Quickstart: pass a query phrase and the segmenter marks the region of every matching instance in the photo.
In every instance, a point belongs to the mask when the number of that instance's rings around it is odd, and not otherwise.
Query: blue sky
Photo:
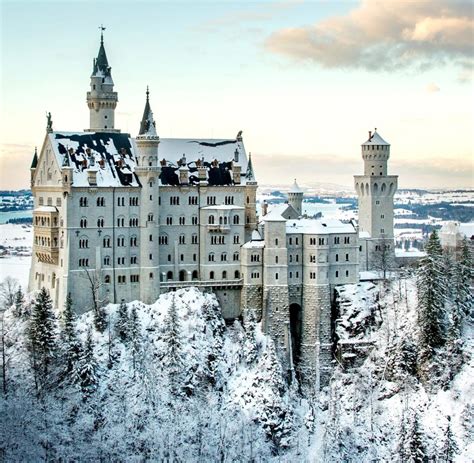
[[[88,111],[85,100],[93,58],[98,51],[100,23],[106,25],[105,44],[119,98],[116,126],[135,135],[142,112],[146,85],[150,85],[152,105],[161,137],[232,138],[242,128],[247,151],[252,151],[260,183],[289,183],[297,176],[301,183],[328,182],[351,185],[353,175],[361,172],[360,145],[375,126],[392,145],[391,172],[400,174],[401,187],[473,186],[473,112],[472,49],[465,35],[472,31],[472,10],[466,2],[401,2],[369,0],[347,2],[314,1],[264,2],[2,2],[1,178],[0,188],[28,187],[29,165],[34,145],[41,145],[44,135],[46,110],[52,112],[55,130],[82,130],[88,126]]]

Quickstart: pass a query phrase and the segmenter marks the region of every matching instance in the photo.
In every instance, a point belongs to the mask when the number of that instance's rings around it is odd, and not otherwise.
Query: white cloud
[[[401,68],[414,67],[421,69],[443,64],[452,61],[460,67],[472,66],[474,51],[472,40],[474,30],[473,11],[471,2],[451,0],[417,1],[401,1],[363,0],[361,4],[345,15],[327,19],[310,26],[283,29],[275,32],[266,39],[265,46],[268,51],[294,59],[313,62],[328,68],[360,68],[374,71],[385,70],[393,71]]]

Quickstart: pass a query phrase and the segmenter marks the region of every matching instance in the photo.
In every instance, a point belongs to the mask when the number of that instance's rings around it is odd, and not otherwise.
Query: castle
[[[160,138],[151,108],[147,88],[145,108],[136,139],[114,127],[114,115],[118,100],[102,36],[99,51],[94,61],[87,101],[90,113],[90,128],[80,132],[53,131],[50,114],[42,149],[34,155],[31,167],[31,185],[35,206],[33,215],[34,243],[29,286],[32,291],[46,286],[58,310],[63,307],[68,293],[72,296],[76,310],[88,310],[110,302],[140,300],[153,303],[161,293],[192,285],[215,293],[227,320],[250,317],[262,321],[263,329],[272,336],[282,357],[291,370],[295,361],[302,375],[315,381],[327,380],[331,363],[331,305],[336,285],[359,282],[359,269],[371,269],[370,259],[383,243],[393,241],[393,196],[397,186],[397,177],[386,174],[390,147],[375,131],[362,146],[364,176],[355,176],[355,187],[359,197],[360,213],[359,225],[332,220],[302,217],[303,192],[295,182],[288,195],[288,203],[273,206],[263,205],[260,221],[257,216],[257,183],[250,154],[246,154],[241,131],[232,139],[178,139]]]

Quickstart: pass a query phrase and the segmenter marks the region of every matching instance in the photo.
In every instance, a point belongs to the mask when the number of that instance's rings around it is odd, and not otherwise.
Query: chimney
[[[268,211],[268,204],[266,200],[264,200],[264,202],[262,204],[262,216],[263,216],[267,215]]]
[[[179,176],[180,184],[185,185],[185,184],[189,184],[189,170],[186,165],[182,166],[181,166],[179,170]]]
[[[97,170],[94,168],[92,168],[87,170],[87,174],[88,180],[90,186],[97,186]]]
[[[234,159],[233,159],[235,163],[238,163],[239,161],[239,152],[237,148],[236,149],[234,153]]]
[[[233,162],[232,168],[233,180],[234,184],[240,184],[241,182],[241,166],[234,163]]]
[[[372,131],[369,131],[369,142],[372,137]]]

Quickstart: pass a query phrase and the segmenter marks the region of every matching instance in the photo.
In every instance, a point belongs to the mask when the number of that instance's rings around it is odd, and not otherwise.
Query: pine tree
[[[456,455],[459,451],[451,426],[451,418],[449,415],[447,418],[448,422],[446,430],[445,437],[440,453],[443,460],[441,461],[448,463],[452,463],[454,460]]]
[[[444,343],[443,328],[443,323],[446,288],[446,281],[443,274],[442,251],[441,245],[436,230],[431,234],[427,245],[425,249],[427,254],[421,261],[418,276],[417,284],[419,309],[418,320],[420,330],[422,347],[428,350],[439,347]]]
[[[118,311],[118,316],[115,324],[115,328],[116,334],[122,342],[126,342],[128,337],[129,321],[128,310],[127,305],[123,300],[120,304]]]
[[[76,333],[75,322],[76,322],[73,310],[71,294],[69,293],[66,299],[65,307],[61,316],[61,329],[60,334],[61,352],[63,360],[64,375],[68,375],[72,373],[81,355],[81,344],[77,337]]]
[[[407,435],[405,441],[405,449],[404,454],[407,459],[407,463],[422,463],[426,461],[425,448],[423,440],[423,434],[420,428],[418,415],[415,411],[407,430]]]
[[[25,301],[23,292],[22,291],[21,286],[19,286],[17,291],[15,295],[15,315],[18,317],[22,315],[23,306]]]
[[[175,295],[173,294],[170,307],[164,321],[164,341],[166,346],[164,359],[164,363],[168,370],[168,374],[170,387],[170,391],[173,396],[177,395],[179,390],[178,384],[180,383],[180,379],[183,363],[182,356],[181,329],[175,299]]]
[[[77,366],[77,370],[74,376],[77,378],[80,389],[83,395],[84,400],[87,400],[96,391],[98,384],[98,365],[94,353],[94,346],[92,338],[92,332],[89,328],[87,335],[86,341],[84,346]]]
[[[55,319],[52,307],[52,302],[47,290],[43,287],[40,291],[35,301],[28,331],[30,346],[33,356],[33,363],[35,368],[45,376],[48,374],[49,368],[56,354],[57,349],[56,330],[56,326]]]
[[[129,322],[128,334],[129,340],[129,346],[131,351],[133,364],[133,369],[135,373],[137,365],[137,360],[140,354],[142,345],[141,326],[140,321],[138,317],[137,311],[135,306],[132,306]]]
[[[98,331],[102,333],[104,332],[107,327],[107,315],[103,307],[97,307],[94,311],[94,325],[97,330]]]
[[[468,242],[466,237],[462,240],[458,264],[456,270],[456,304],[458,308],[460,317],[462,313],[472,317],[472,313],[474,304],[474,299],[470,288],[473,276],[473,264]]]
[[[256,327],[253,311],[249,311],[248,315],[244,320],[244,325],[245,333],[246,337],[244,347],[244,356],[247,364],[251,364],[256,361],[257,357],[257,346],[255,333]]]

